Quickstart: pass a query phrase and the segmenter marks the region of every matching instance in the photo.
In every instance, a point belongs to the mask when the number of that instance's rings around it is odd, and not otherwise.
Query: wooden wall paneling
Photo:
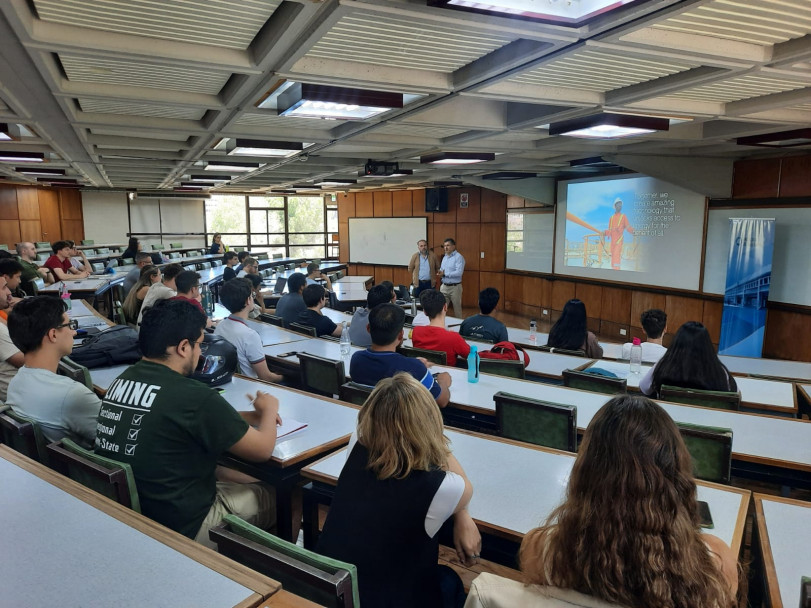
[[[374,270],[373,275],[375,278],[375,284],[379,284],[383,281],[389,281],[393,282],[393,268],[390,266],[373,266]]]
[[[551,298],[550,305],[552,309],[562,311],[565,303],[571,299],[575,298],[576,285],[574,282],[557,280],[552,282]]]
[[[17,196],[18,218],[21,220],[40,220],[40,211],[38,195],[38,189],[34,187],[17,187]],[[41,240],[39,234],[35,240]]]
[[[479,270],[481,239],[480,240],[481,229],[480,224],[463,224],[456,224],[456,236],[454,238],[456,242],[458,251],[465,257],[465,273],[469,270]]]
[[[712,342],[716,344],[720,342],[720,336],[723,307],[723,303],[719,301],[705,300],[703,306],[702,322],[707,329],[711,337]],[[674,333],[675,329],[671,332],[669,327],[669,333]]]
[[[811,361],[811,341],[803,338],[809,323],[808,315],[794,312],[771,309],[768,311],[763,353],[763,357],[787,359],[806,362]]]
[[[480,290],[479,283],[479,271],[468,270],[466,267],[463,278],[463,283],[462,306],[467,307],[478,308],[478,294]],[[462,311],[454,311],[452,316],[462,317]]]
[[[374,191],[373,195],[374,217],[392,217],[392,191]]]
[[[450,237],[456,240],[458,248],[458,239],[456,233],[456,223],[441,223],[435,220],[433,223],[429,222],[429,246],[433,246],[432,248],[434,252],[440,259],[444,255],[443,244],[444,239]],[[441,218],[443,214],[435,214]],[[467,255],[465,257],[467,262]]]
[[[599,329],[595,331],[592,319],[589,318],[588,329],[597,334],[601,339],[605,339],[609,341],[625,343],[630,340],[631,332],[631,327],[626,323],[619,323],[603,319],[599,320]]]
[[[631,290],[606,286],[602,288],[603,295],[602,302],[601,318],[610,321],[626,326],[630,326],[630,314],[632,293]]]
[[[505,270],[506,256],[506,223],[481,223],[480,243],[481,251],[485,252],[485,257],[480,260],[480,270],[502,272]]]
[[[486,189],[482,189],[481,194],[481,220],[483,223],[492,222],[497,222],[506,223],[506,207],[507,195],[505,194]]]
[[[502,299],[501,304],[508,312],[515,312],[514,308],[523,303],[522,299],[523,291],[523,282],[525,277],[518,275],[504,273],[504,290],[502,293]]]
[[[488,272],[480,271],[479,276],[479,291],[489,287],[496,288],[500,294],[499,307],[504,309],[505,293],[505,274],[498,272]]]
[[[392,215],[396,217],[412,217],[412,191],[408,190],[392,191]]]
[[[81,194],[78,190],[59,189],[58,193],[60,209],[60,215],[62,219],[79,220],[83,220]]]
[[[348,218],[356,216],[355,201],[355,193],[337,193],[337,201],[339,222],[347,222]]]
[[[455,196],[457,211],[457,223],[481,223],[481,188],[474,187],[472,188],[464,188],[451,190]],[[461,207],[461,194],[468,194],[468,207]]]
[[[0,243],[6,244],[11,252],[13,251],[16,244],[21,241],[20,224],[18,221],[13,221],[5,220],[0,222]]]
[[[811,195],[811,155],[782,158],[779,187],[779,197],[799,197]]]
[[[688,321],[701,321],[703,317],[703,302],[701,299],[682,296],[671,295],[667,295],[665,312],[668,314],[668,329],[670,334],[675,334],[680,326]]]
[[[15,220],[19,219],[17,192],[17,188],[13,186],[0,186],[0,220]],[[11,244],[13,245],[17,243],[16,242]]]
[[[459,196],[460,188],[448,188],[448,208],[447,212],[434,212],[435,220],[441,222],[447,222],[455,223],[457,220],[457,211],[459,203]]]
[[[82,220],[62,220],[61,225],[61,238],[68,240],[72,240],[78,244],[84,237],[84,228]]]
[[[371,265],[355,264],[353,267],[353,276],[375,276],[375,267]]]
[[[26,241],[35,242],[41,240],[41,234],[42,232],[40,220],[36,219],[37,220],[19,220],[19,241]],[[13,245],[9,245],[10,249],[11,249]]]
[[[62,238],[62,229],[60,219],[58,196],[57,192],[53,190],[40,189],[38,193],[38,200],[40,211],[40,220],[42,231],[41,238],[36,240],[47,241],[54,243]]]
[[[411,283],[411,275],[408,271],[407,266],[399,267],[401,266],[392,267],[392,281],[396,286],[401,285],[408,287]]]
[[[355,195],[355,217],[374,217],[374,201],[372,192],[357,192]]]
[[[631,301],[630,323],[632,327],[641,328],[640,316],[645,310],[656,309],[665,310],[666,306],[666,297],[662,294],[657,294],[639,291],[633,291]]]
[[[429,220],[429,224],[434,220],[434,212],[425,212],[425,189],[416,189],[414,190],[410,190],[412,197],[412,217],[427,217]]]
[[[339,221],[338,229],[339,243],[339,261],[346,264],[349,260],[349,239],[348,222],[343,222]]]
[[[575,290],[575,297],[585,303],[588,317],[597,319],[601,318],[602,310],[602,286],[582,283],[577,283]]]
[[[732,192],[733,198],[770,198],[778,196],[779,190],[781,159],[755,159],[753,160],[738,160],[734,165]]]

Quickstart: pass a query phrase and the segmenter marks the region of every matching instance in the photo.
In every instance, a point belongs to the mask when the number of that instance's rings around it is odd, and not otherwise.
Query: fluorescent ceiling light
[[[204,170],[209,171],[220,171],[243,172],[248,172],[260,168],[260,163],[238,162],[233,161],[229,160],[209,160]]]
[[[289,116],[346,120],[364,120],[393,109],[403,107],[403,94],[300,83],[295,83],[280,94],[276,104],[280,116]]]
[[[562,135],[572,137],[596,139],[610,139],[634,136],[669,130],[669,119],[622,114],[611,114],[607,113],[578,118],[551,124],[549,128],[549,135]]]
[[[65,169],[37,167],[15,167],[15,171],[22,174],[36,176],[64,176],[66,172]]]
[[[352,185],[357,183],[357,180],[353,179],[331,178],[321,180],[314,182],[313,186],[317,187],[326,186],[337,186]]]
[[[301,151],[307,146],[312,145],[299,142],[273,141],[267,141],[251,139],[235,138],[231,138],[226,145],[227,155],[254,156],[289,157]]]
[[[209,188],[218,186],[219,184],[215,182],[191,181],[188,182],[183,180],[180,184],[181,187],[196,188]]]
[[[537,173],[530,172],[502,171],[504,172],[496,172],[488,174],[482,176],[481,179],[486,180],[500,180],[505,181],[514,180],[518,180],[537,177]]]
[[[737,138],[736,143],[739,145],[746,145],[766,147],[787,148],[793,148],[811,146],[811,128],[804,128],[761,135]]]
[[[409,169],[397,169],[390,173],[378,174],[369,174],[362,170],[358,171],[358,177],[369,178],[392,177],[397,177],[413,175],[413,170]]]
[[[6,123],[0,123],[0,141],[20,141],[20,132],[19,128],[15,125],[10,125]]]
[[[34,152],[6,151],[0,151],[0,162],[44,162],[44,153]]]
[[[233,176],[224,174],[222,175],[217,174],[205,175],[197,175],[193,174],[189,176],[190,181],[195,182],[226,182],[231,180]]]
[[[603,14],[642,0],[482,0],[429,0],[429,5],[499,16],[518,18],[535,21],[573,25],[581,25]]]
[[[601,156],[594,157],[571,160],[569,163],[571,167],[617,167],[618,165],[609,161],[604,160]]]
[[[447,152],[428,155],[420,157],[420,162],[424,164],[447,165],[470,164],[491,161],[496,157],[494,153],[457,153]]]

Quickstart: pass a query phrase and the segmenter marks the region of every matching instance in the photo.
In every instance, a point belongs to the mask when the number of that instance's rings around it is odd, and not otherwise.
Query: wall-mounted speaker
[[[425,208],[426,212],[448,212],[448,191],[444,188],[430,188],[426,190]]]

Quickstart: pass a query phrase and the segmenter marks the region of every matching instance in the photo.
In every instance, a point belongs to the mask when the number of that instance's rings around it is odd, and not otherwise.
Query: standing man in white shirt
[[[418,252],[413,254],[408,265],[408,270],[412,277],[413,295],[416,299],[423,290],[433,288],[434,277],[437,275],[439,268],[438,260],[433,251],[429,250],[427,242],[425,239],[418,241]]]
[[[453,307],[453,312],[455,316],[462,317],[462,278],[465,266],[465,259],[456,249],[456,244],[453,238],[446,238],[443,244],[445,254],[442,259],[440,269],[437,275],[441,283],[440,291],[444,294]]]

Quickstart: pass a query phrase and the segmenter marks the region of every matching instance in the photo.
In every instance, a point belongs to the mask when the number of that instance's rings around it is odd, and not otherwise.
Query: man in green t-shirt
[[[203,544],[214,547],[208,538],[208,529],[218,524],[225,513],[233,513],[264,529],[270,527],[274,518],[273,497],[266,486],[258,483],[218,483],[215,473],[218,459],[226,451],[244,460],[262,462],[270,458],[275,444],[279,402],[269,394],[258,392],[252,402],[255,412],[237,412],[216,390],[188,377],[197,367],[207,316],[187,302],[164,300],[152,306],[142,319],[139,341],[143,359],[130,367],[111,383],[104,397],[98,419],[96,452],[132,466],[143,514]]]
[[[29,295],[35,295],[31,287],[31,283],[38,278],[43,278],[47,284],[52,282],[49,271],[45,268],[39,266],[36,262],[37,254],[35,245],[31,242],[21,242],[16,245],[16,249],[17,253],[20,257],[20,262],[23,267],[21,275],[21,288]]]

